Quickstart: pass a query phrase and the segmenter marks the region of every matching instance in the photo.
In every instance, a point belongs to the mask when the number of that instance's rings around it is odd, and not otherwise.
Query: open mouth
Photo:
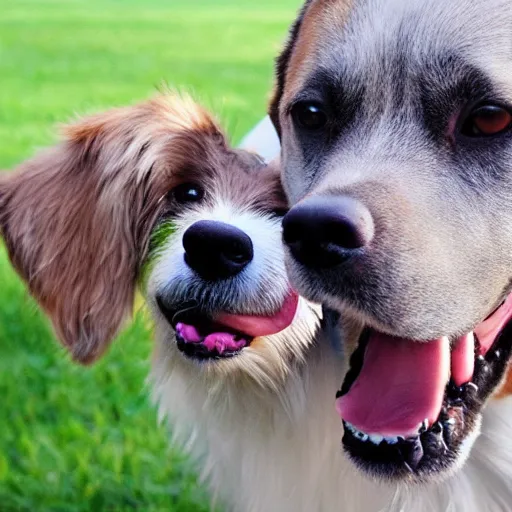
[[[483,405],[501,381],[508,364],[512,347],[512,293],[505,302],[472,331],[454,340],[445,337],[425,342],[396,338],[368,328],[363,331],[356,351],[352,354],[349,371],[337,396],[336,406],[344,425],[343,444],[350,457],[365,471],[372,475],[386,478],[423,477],[451,468],[459,459],[463,443],[474,431]]]
[[[253,338],[244,333],[235,330],[231,330],[221,324],[217,324],[206,317],[202,317],[198,315],[192,324],[178,322],[175,327],[176,333],[176,340],[178,349],[187,356],[196,359],[215,359],[232,357],[237,354],[244,348],[250,345]]]
[[[290,291],[278,311],[269,316],[235,314],[224,312],[213,313],[205,313],[197,303],[182,303],[178,308],[169,309],[161,298],[157,296],[157,303],[169,322],[175,330],[177,347],[182,353],[190,358],[198,360],[207,360],[229,358],[240,354],[244,348],[248,347],[255,338],[276,334],[287,328],[293,321],[298,305],[298,295],[294,292]]]

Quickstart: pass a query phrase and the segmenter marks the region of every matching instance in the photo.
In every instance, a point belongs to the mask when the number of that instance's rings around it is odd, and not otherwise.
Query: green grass
[[[73,116],[146,98],[163,82],[192,90],[202,101],[219,113],[236,141],[264,112],[271,85],[272,62],[300,0],[50,0],[0,0],[0,168],[8,169],[32,154],[36,149],[55,140],[55,125]],[[0,247],[0,511],[36,511],[169,510],[190,512],[208,510],[207,497],[196,481],[192,467],[178,451],[169,446],[166,428],[156,426],[156,414],[148,400],[144,381],[148,371],[152,337],[141,316],[121,335],[105,358],[95,367],[87,369],[73,365],[55,342],[49,326],[10,267]]]

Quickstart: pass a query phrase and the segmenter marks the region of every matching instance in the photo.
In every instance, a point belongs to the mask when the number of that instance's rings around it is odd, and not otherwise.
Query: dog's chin
[[[479,432],[483,407],[489,398],[501,384],[512,354],[512,295],[506,301],[471,331],[462,336],[443,336],[434,340],[417,341],[396,337],[367,326],[361,330],[350,358],[349,366],[337,398],[336,406],[344,425],[343,446],[349,456],[361,470],[372,477],[386,480],[425,483],[448,477],[464,463]]]
[[[235,313],[223,311],[216,311],[208,310],[196,302],[184,300],[170,305],[161,297],[156,296],[156,302],[160,311],[174,332],[174,337],[177,348],[185,358],[201,364],[217,362],[239,356],[256,340],[279,333],[288,328],[293,322],[298,306],[299,296],[294,292],[290,291],[287,295],[278,309],[265,315],[260,314],[256,315],[246,312]]]

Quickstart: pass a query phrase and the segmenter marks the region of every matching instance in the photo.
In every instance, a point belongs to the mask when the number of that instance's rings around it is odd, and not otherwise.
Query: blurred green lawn
[[[187,88],[219,114],[236,141],[263,115],[271,85],[272,61],[301,0],[31,0],[0,0],[0,168],[8,169],[55,139],[55,125],[74,116],[147,98],[163,82]],[[152,337],[140,315],[113,346],[112,350],[95,368],[75,367],[54,341],[50,328],[7,263],[5,252],[0,247],[0,511],[64,511],[140,510],[207,511],[209,500],[195,479],[192,467],[178,451],[168,446],[166,428],[156,426],[156,413],[149,404],[144,382],[148,371]]]

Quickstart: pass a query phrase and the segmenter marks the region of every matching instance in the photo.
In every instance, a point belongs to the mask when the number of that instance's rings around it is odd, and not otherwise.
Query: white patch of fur
[[[197,295],[202,296],[206,285],[195,272],[187,266],[184,260],[184,249],[182,243],[183,234],[194,223],[201,220],[213,220],[227,223],[244,231],[252,240],[254,251],[254,258],[242,272],[230,280],[208,285],[209,294],[216,303],[211,307],[225,306],[229,311],[243,304],[243,311],[236,312],[251,314],[271,314],[278,310],[289,291],[289,286],[285,271],[283,245],[281,241],[281,232],[280,219],[252,211],[241,211],[228,204],[218,202],[214,207],[191,210],[175,220],[176,230],[169,238],[165,247],[159,250],[159,255],[147,284],[147,294],[149,302],[159,292],[165,291],[171,300],[175,297]]]

